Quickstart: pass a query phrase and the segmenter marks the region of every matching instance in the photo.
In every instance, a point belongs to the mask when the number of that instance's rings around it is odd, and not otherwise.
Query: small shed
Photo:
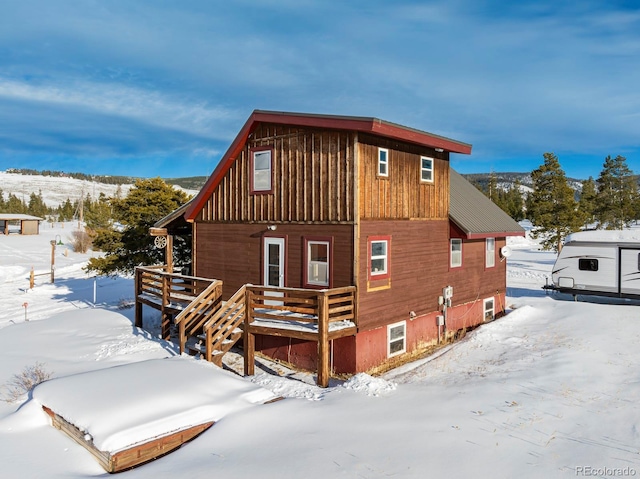
[[[24,214],[18,214],[0,213],[0,232],[7,236],[10,232],[10,225],[17,225],[19,228],[19,234],[26,235],[35,235],[39,234],[39,225],[43,218],[33,216]]]

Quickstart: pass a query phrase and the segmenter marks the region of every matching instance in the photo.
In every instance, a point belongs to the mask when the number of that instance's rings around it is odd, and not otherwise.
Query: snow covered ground
[[[290,478],[364,477],[451,478],[632,477],[640,473],[640,304],[632,301],[591,300],[549,295],[541,289],[550,273],[556,255],[539,251],[535,242],[522,238],[510,242],[514,254],[508,259],[508,315],[468,334],[462,341],[433,355],[375,378],[362,374],[323,390],[313,385],[313,377],[266,362],[259,365],[256,377],[244,379],[287,399],[281,402],[228,411],[211,429],[178,451],[145,466],[121,474],[125,478],[230,477]],[[96,413],[104,419],[118,418],[118,405],[124,390],[134,391],[140,376],[152,372],[159,359],[177,356],[176,347],[157,339],[157,330],[141,331],[132,326],[133,285],[130,279],[89,278],[81,269],[89,256],[76,254],[65,245],[56,246],[56,283],[50,285],[48,276],[38,276],[34,290],[28,289],[28,273],[32,265],[37,272],[49,271],[51,238],[67,242],[73,223],[62,228],[43,227],[40,237],[0,236],[0,384],[5,384],[13,375],[38,362],[69,390],[91,388],[91,370],[111,374],[109,367],[136,364],[118,377],[122,386],[107,389]],[[51,426],[39,403],[55,393],[55,381],[16,403],[0,402],[0,478],[86,478],[107,475],[89,453]],[[194,393],[169,373],[157,379],[175,401],[192,404]],[[157,411],[164,402],[156,389],[147,412]],[[231,367],[238,358],[228,357]],[[152,315],[144,323],[154,324]]]

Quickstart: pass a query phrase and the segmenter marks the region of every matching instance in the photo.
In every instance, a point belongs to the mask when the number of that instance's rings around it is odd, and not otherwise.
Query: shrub
[[[72,234],[72,245],[75,252],[82,253],[86,253],[92,245],[92,239],[90,235],[86,231],[82,230],[75,230]]]
[[[21,373],[14,374],[12,378],[3,385],[1,389],[0,399],[6,402],[17,402],[30,392],[39,384],[49,379],[53,374],[47,371],[44,364],[36,361],[35,365],[25,367]]]

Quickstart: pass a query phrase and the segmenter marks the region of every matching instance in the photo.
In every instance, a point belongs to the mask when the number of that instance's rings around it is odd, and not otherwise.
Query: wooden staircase
[[[193,355],[201,354],[203,358],[221,367],[223,355],[231,349],[244,334],[240,326],[244,320],[245,308],[245,286],[241,287],[228,301],[222,303],[220,299],[222,282],[216,281],[206,289],[176,317],[175,322],[178,328],[180,354],[186,350]],[[187,343],[192,337],[194,339],[188,347]]]
[[[204,325],[205,341],[205,351],[204,358],[222,367],[222,358],[224,354],[230,350],[243,335],[243,330],[239,327],[243,323],[246,312],[246,286],[242,286]]]

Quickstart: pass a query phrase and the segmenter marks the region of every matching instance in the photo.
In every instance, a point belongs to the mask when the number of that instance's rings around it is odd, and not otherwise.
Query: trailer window
[[[586,259],[582,258],[584,259],[579,259],[579,270],[584,271],[598,271],[598,260],[596,259]]]

